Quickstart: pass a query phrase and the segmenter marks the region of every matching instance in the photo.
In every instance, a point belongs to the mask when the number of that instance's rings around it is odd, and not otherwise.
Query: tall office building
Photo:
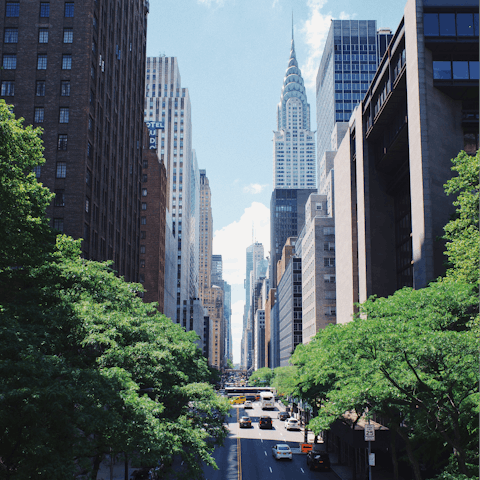
[[[392,36],[390,31],[382,29],[377,32],[376,20],[332,20],[316,79],[316,91],[318,188],[322,191],[321,179],[325,176],[326,163],[324,158],[325,152],[330,151],[332,141],[331,136],[336,122],[348,122],[354,108],[363,98],[368,89],[379,63]]]
[[[310,131],[310,107],[307,100],[304,82],[296,58],[292,28],[291,51],[282,89],[281,98],[277,108],[277,129],[274,133],[274,173],[273,184],[275,189],[280,188],[290,189],[294,188],[303,189],[316,188],[316,177],[315,170],[316,166],[314,132]]]
[[[421,288],[445,272],[444,243],[437,240],[454,210],[451,199],[444,194],[443,186],[452,175],[451,161],[462,149],[473,155],[479,147],[479,60],[479,8],[477,0],[408,0],[400,23],[363,101],[350,120],[348,131],[335,156],[335,214],[337,273],[337,322],[344,323],[351,320],[357,302],[365,302],[370,295],[387,296],[403,286]]]
[[[232,314],[231,301],[231,286],[228,282],[224,281],[224,308],[225,330],[225,354],[226,358],[233,362],[233,354],[232,335],[231,318]]]
[[[198,253],[198,221],[196,217],[198,209],[198,195],[200,183],[195,153],[192,149],[191,105],[188,89],[182,88],[177,58],[173,57],[147,57],[146,68],[145,105],[144,115],[145,121],[158,121],[159,128],[154,139],[159,160],[165,164],[167,175],[167,206],[172,218],[172,232],[174,236],[177,262],[176,286],[175,284],[176,309],[174,321],[181,324],[186,330],[195,330],[200,336],[203,331],[203,318],[198,318],[196,302],[198,295],[198,258],[195,258]],[[148,195],[148,185],[144,185],[141,195]]]
[[[46,163],[36,169],[37,179],[57,195],[47,211],[54,228],[76,238],[82,238],[82,256],[94,260],[113,260],[115,269],[129,281],[138,281],[140,218],[139,199],[141,172],[143,117],[141,105],[143,96],[148,1],[132,0],[127,9],[126,2],[88,2],[51,0],[47,2],[12,1],[2,2],[0,17],[2,36],[1,97],[14,106],[15,116],[25,118],[25,123],[42,127]]]

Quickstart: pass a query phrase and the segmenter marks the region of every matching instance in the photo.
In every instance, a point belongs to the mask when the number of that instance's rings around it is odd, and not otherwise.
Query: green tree
[[[278,367],[274,369],[274,374],[273,378],[271,382],[271,386],[275,388],[278,394],[284,396],[290,396],[294,394],[297,384],[297,380],[298,372],[296,367],[292,366],[288,366],[286,367]]]
[[[32,167],[42,163],[39,131],[21,127],[4,103],[0,103],[1,126],[0,189],[2,241],[0,267],[0,477],[18,480],[41,476],[53,479],[71,478],[81,473],[94,477],[105,454],[122,454],[138,465],[168,464],[173,455],[180,455],[184,461],[183,478],[201,478],[201,463],[214,464],[211,453],[215,444],[221,443],[226,434],[222,419],[229,408],[226,401],[217,396],[209,383],[211,373],[195,342],[196,334],[186,332],[158,312],[154,305],[144,304],[138,296],[141,285],[129,284],[115,276],[108,263],[86,261],[80,257],[80,242],[61,235],[55,240],[44,214],[52,195],[36,181]]]
[[[249,384],[253,386],[270,386],[273,376],[273,372],[269,367],[264,367],[255,371],[249,378]]]
[[[447,277],[478,285],[479,278],[480,245],[479,222],[479,199],[480,152],[477,152],[476,156],[471,156],[462,151],[456,158],[452,160],[453,164],[452,170],[458,173],[444,185],[447,195],[458,194],[454,204],[457,208],[455,217],[444,227],[445,233],[444,238],[447,242],[446,247],[446,253],[451,267],[447,273]]]

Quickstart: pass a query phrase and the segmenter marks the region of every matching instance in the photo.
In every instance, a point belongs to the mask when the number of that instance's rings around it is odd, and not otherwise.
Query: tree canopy
[[[211,375],[205,359],[196,345],[196,335],[183,329],[158,312],[154,305],[144,304],[137,294],[143,288],[117,277],[108,263],[88,261],[80,257],[80,242],[62,235],[54,237],[48,227],[44,212],[52,196],[36,180],[30,170],[42,161],[39,132],[22,128],[4,105],[0,104],[2,119],[0,130],[11,144],[8,148],[11,154],[0,157],[2,217],[8,225],[8,236],[2,238],[2,265],[0,271],[0,477],[20,480],[40,476],[52,479],[70,478],[81,475],[94,478],[104,455],[121,454],[138,466],[169,465],[173,456],[178,454],[184,461],[184,478],[202,478],[201,462],[214,465],[211,451],[227,434],[222,420],[228,409],[227,402],[217,396],[209,381]],[[14,200],[6,198],[13,184]]]

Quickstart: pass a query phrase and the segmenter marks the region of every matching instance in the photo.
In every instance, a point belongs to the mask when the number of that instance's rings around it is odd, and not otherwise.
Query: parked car
[[[252,427],[252,423],[250,417],[246,416],[244,416],[240,418],[239,423],[239,427],[242,428],[248,428]]]
[[[307,466],[309,466],[310,470],[317,470],[315,469],[324,470],[330,470],[330,459],[328,453],[324,451],[316,450],[312,449],[307,455]]]
[[[244,404],[244,409],[252,409],[253,407],[252,402],[248,400],[246,400]]]
[[[277,444],[272,447],[272,455],[278,460],[284,458],[282,459],[287,459],[292,460],[292,452],[288,444]]]
[[[290,418],[286,420],[285,424],[285,428],[288,430],[300,430],[300,425],[299,421],[294,418]]]
[[[266,428],[268,429],[272,429],[272,419],[268,416],[261,416],[259,420],[259,428],[262,429]]]
[[[279,419],[283,421],[288,419],[289,417],[290,419],[290,414],[287,412],[279,412],[278,416],[278,420]]]

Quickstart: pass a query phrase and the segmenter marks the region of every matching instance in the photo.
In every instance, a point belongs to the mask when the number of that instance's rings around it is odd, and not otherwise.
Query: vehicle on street
[[[245,396],[236,396],[238,397],[233,397],[230,399],[230,403],[231,405],[240,404],[244,404],[244,403],[246,400]]]
[[[252,427],[252,423],[250,417],[246,416],[244,416],[240,418],[239,423],[239,427],[242,428],[248,428]]]
[[[278,420],[279,419],[283,421],[288,419],[289,417],[290,419],[290,414],[287,412],[279,412],[278,416]]]
[[[324,451],[316,450],[312,449],[307,455],[307,466],[309,466],[310,470],[330,470],[330,459],[328,453]]]
[[[294,418],[290,418],[286,420],[285,424],[285,428],[288,430],[300,430],[300,425],[299,421]]]
[[[262,409],[262,410],[267,409],[273,409],[274,407],[275,399],[274,395],[270,392],[261,392],[260,395],[260,405]]]
[[[244,409],[252,409],[253,407],[252,402],[248,400],[246,400],[244,404]]]
[[[282,459],[287,459],[292,460],[293,456],[292,457],[292,452],[288,444],[277,444],[272,447],[272,454],[277,460]]]
[[[272,419],[268,416],[261,416],[259,419],[259,428],[262,429],[266,428],[268,429],[272,429]]]

